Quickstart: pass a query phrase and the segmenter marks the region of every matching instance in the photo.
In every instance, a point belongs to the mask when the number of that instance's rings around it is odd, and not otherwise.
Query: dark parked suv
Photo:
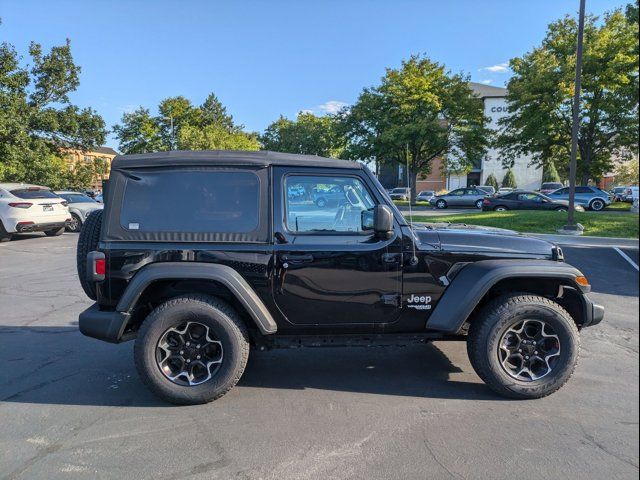
[[[85,292],[97,302],[79,316],[79,328],[84,335],[115,343],[135,339],[134,359],[142,380],[160,397],[178,404],[204,403],[220,397],[236,384],[243,372],[252,346],[261,349],[297,346],[395,345],[434,340],[466,340],[470,360],[478,375],[495,391],[511,398],[536,398],[550,394],[562,386],[572,374],[579,352],[579,329],[601,322],[605,310],[588,299],[589,283],[580,271],[563,262],[562,250],[551,243],[505,231],[446,225],[409,225],[369,170],[359,163],[275,152],[198,152],[168,152],[115,157],[105,195],[105,210],[92,212],[83,226],[78,243],[78,273]],[[291,190],[309,192],[334,190],[342,192],[341,200],[324,203],[288,195]]]

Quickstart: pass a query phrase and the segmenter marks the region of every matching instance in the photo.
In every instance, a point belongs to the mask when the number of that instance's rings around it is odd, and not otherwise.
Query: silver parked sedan
[[[444,209],[450,207],[474,207],[482,210],[483,199],[487,196],[487,193],[476,188],[460,188],[443,195],[437,195],[430,200],[430,204],[440,209]]]
[[[84,193],[69,191],[54,192],[54,193],[68,202],[68,206],[72,219],[67,226],[68,231],[79,232],[87,216],[94,210],[102,209],[103,205],[99,203]]]

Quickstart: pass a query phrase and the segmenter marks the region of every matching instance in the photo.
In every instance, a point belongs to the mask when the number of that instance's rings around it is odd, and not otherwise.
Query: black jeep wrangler
[[[558,390],[573,373],[579,353],[579,329],[602,321],[605,309],[588,299],[589,283],[579,270],[563,262],[562,249],[544,241],[507,231],[451,225],[411,225],[405,220],[370,170],[356,162],[269,152],[175,151],[115,157],[113,162],[103,211],[92,212],[82,229],[78,244],[78,272],[84,291],[97,302],[79,316],[79,328],[84,335],[115,343],[135,339],[134,360],[144,382],[160,397],[176,404],[199,404],[219,398],[238,382],[246,366],[250,348],[402,344],[442,339],[466,340],[470,360],[478,375],[495,391],[511,398],[538,398]]]

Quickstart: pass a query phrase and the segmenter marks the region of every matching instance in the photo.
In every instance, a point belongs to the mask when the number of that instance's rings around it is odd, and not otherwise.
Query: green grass
[[[412,221],[437,223],[441,222],[462,223],[508,229],[521,232],[536,233],[556,234],[558,229],[566,224],[567,214],[553,211],[509,211],[505,212],[487,212],[471,214],[462,214],[446,216],[414,216]],[[608,213],[603,212],[576,212],[575,219],[585,227],[584,235],[591,236],[629,238],[638,238],[639,218],[637,214]]]
[[[629,211],[631,208],[632,204],[627,202],[615,202],[608,206],[605,210],[608,211],[610,210],[615,211]]]
[[[409,205],[409,201],[395,200],[393,200],[394,204],[395,204],[398,206],[407,206]],[[421,206],[428,206],[430,205],[429,202],[423,201],[420,201],[416,202],[416,205]]]

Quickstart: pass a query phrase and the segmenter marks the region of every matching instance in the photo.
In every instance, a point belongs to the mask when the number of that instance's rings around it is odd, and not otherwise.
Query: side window
[[[458,189],[449,193],[449,195],[454,196],[460,196],[464,195],[464,189]]]
[[[120,218],[121,226],[125,229],[146,232],[231,233],[247,233],[256,231],[259,226],[260,198],[260,184],[258,176],[251,171],[213,170],[207,171],[193,170],[159,171],[140,171],[127,180]]]
[[[472,196],[480,195],[480,192],[478,190],[474,189],[467,189],[465,192],[466,195],[474,195]]]
[[[565,188],[567,187],[563,188],[554,192],[555,194],[564,195],[568,194],[569,192],[569,188]]]
[[[591,189],[588,187],[576,187],[576,193],[580,193],[581,194],[585,193],[588,194],[593,193]]]
[[[368,229],[363,223],[363,212],[372,211],[375,203],[363,183],[358,178],[345,176],[313,176],[291,175],[286,177],[285,184],[285,191],[298,191],[303,193],[298,196],[287,195],[285,202],[286,213],[285,218],[286,226],[289,231],[296,233],[351,232],[358,233]]]

